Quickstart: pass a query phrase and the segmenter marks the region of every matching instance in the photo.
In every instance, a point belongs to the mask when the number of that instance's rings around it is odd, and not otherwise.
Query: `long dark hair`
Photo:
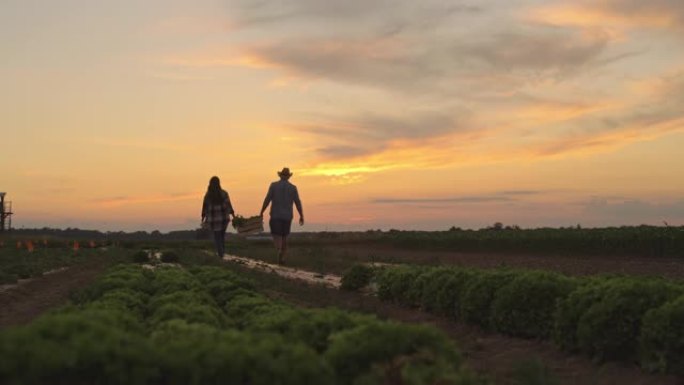
[[[220,184],[220,180],[217,176],[213,176],[210,180],[206,195],[210,203],[215,204],[220,204],[223,202],[223,198],[222,189]]]

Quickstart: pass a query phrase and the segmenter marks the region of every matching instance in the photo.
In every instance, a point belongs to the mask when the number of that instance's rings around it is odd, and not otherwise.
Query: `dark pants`
[[[214,231],[214,239],[217,255],[222,259],[225,253],[225,235],[226,229],[224,228],[223,230],[219,231]]]
[[[272,235],[277,236],[287,237],[290,233],[292,220],[281,219],[275,218],[271,218],[269,222],[270,229]]]

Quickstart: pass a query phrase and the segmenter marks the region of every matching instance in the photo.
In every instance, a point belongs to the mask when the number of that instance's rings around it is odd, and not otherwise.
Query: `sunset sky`
[[[268,186],[282,167],[290,167],[300,191],[308,224],[302,230],[430,229],[477,228],[499,222],[527,227],[581,225],[664,224],[684,225],[684,0],[326,0],[59,0],[4,0],[0,6],[0,134],[0,187],[14,203],[14,227],[75,227],[106,230],[194,229],[199,223],[201,200],[211,175],[219,175],[239,215],[257,215]]]

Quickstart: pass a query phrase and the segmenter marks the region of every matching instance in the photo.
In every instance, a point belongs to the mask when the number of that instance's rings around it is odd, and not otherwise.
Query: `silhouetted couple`
[[[269,187],[260,214],[261,218],[269,205],[271,204],[269,226],[277,252],[279,264],[284,264],[284,258],[287,248],[287,238],[290,233],[293,216],[293,205],[295,205],[299,214],[299,224],[304,225],[303,210],[297,187],[288,181],[293,174],[288,168],[284,168],[277,173],[281,180],[272,183]],[[235,214],[228,193],[221,188],[219,177],[214,176],[210,180],[209,186],[204,198],[202,212],[202,219],[203,227],[207,228],[213,232],[217,255],[222,259],[225,253],[225,233],[232,214],[234,220]]]

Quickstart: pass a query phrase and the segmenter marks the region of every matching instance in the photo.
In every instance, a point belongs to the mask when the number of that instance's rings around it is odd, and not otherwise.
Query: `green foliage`
[[[266,297],[260,294],[249,292],[234,297],[224,308],[224,312],[232,321],[236,323],[237,327],[243,328],[248,327],[253,319],[267,313],[271,312],[276,313],[287,308],[281,305],[277,305]]]
[[[554,318],[554,329],[552,335],[555,344],[564,350],[571,352],[575,352],[579,349],[577,337],[577,328],[580,320],[585,313],[595,304],[601,301],[613,282],[612,278],[597,278],[585,281],[584,285],[580,286],[567,297],[559,301]]]
[[[223,282],[230,282],[243,288],[248,289],[253,289],[254,285],[250,280],[246,279],[231,271],[223,268],[215,267],[203,266],[201,267],[194,267],[189,270],[202,284],[207,284],[218,281]]]
[[[301,310],[293,308],[289,308],[271,312],[264,312],[252,318],[245,330],[253,331],[277,333],[289,340],[302,342],[319,352],[325,351],[328,347],[330,336],[335,333],[375,321],[374,317],[358,315],[334,309],[318,310]]]
[[[178,291],[166,294],[162,294],[152,297],[147,306],[148,313],[152,314],[158,310],[161,307],[165,305],[175,305],[198,304],[202,305],[215,306],[214,300],[206,291],[194,290],[192,291]]]
[[[466,322],[512,335],[530,338],[552,338],[557,345],[566,351],[582,351],[598,359],[610,359],[634,361],[639,353],[643,367],[654,370],[682,373],[682,362],[679,352],[684,350],[682,340],[683,327],[682,302],[674,302],[655,310],[684,291],[684,286],[676,282],[646,278],[603,276],[587,278],[572,278],[551,272],[514,270],[482,270],[448,267],[430,268],[406,265],[383,270],[377,277],[379,298],[412,306],[421,306],[424,310],[462,319]],[[641,327],[642,318],[648,311],[647,326]]]
[[[213,296],[218,306],[222,308],[235,297],[244,294],[248,294],[254,289],[254,285],[251,281],[247,280],[228,270],[214,267],[201,267],[191,269],[191,271],[198,280],[203,284],[205,289]]]
[[[577,286],[576,280],[554,273],[532,271],[521,274],[497,291],[491,310],[491,318],[493,329],[507,334],[524,337],[545,338],[549,336],[555,323],[553,318],[557,301],[567,297]]]
[[[441,249],[470,252],[532,253],[536,254],[553,253],[561,253],[571,255],[633,255],[652,257],[684,257],[684,227],[668,227],[648,226],[593,228],[555,228],[521,229],[506,226],[500,229],[460,230],[435,232],[413,231],[399,231],[379,233],[366,233],[363,239],[376,240],[404,248],[427,250]]]
[[[147,301],[149,296],[142,292],[138,292],[128,289],[118,289],[105,292],[100,298],[87,304],[88,308],[117,309],[129,312],[138,318],[142,318],[146,312]]]
[[[194,268],[189,272],[179,268],[161,267],[151,270],[135,265],[124,265],[111,269],[88,289],[75,296],[76,303],[53,312],[25,327],[0,331],[0,383],[15,384],[211,384],[226,383],[264,385],[269,384],[377,385],[395,383],[422,385],[435,384],[480,384],[479,378],[461,368],[461,358],[449,340],[434,328],[383,322],[373,317],[332,309],[304,310],[272,300],[253,291],[253,285],[235,274],[219,268]]]
[[[648,312],[643,319],[642,329],[640,339],[640,355],[642,367],[652,371],[669,372],[684,376],[684,295],[676,299]]]
[[[296,385],[309,383],[334,384],[332,372],[327,363],[306,346],[286,341],[275,334],[253,335],[236,331],[223,331],[203,325],[192,325],[175,319],[163,325],[151,337],[153,345],[162,353],[160,364],[163,374],[162,383],[171,385],[204,384],[234,383],[239,384],[289,384]]]
[[[378,297],[383,300],[388,300],[399,303],[406,304],[411,304],[408,294],[413,282],[423,271],[421,267],[399,266],[383,270],[377,277],[378,285]]]
[[[68,250],[64,250],[56,251],[44,249],[38,249],[30,253],[24,249],[18,250],[11,248],[0,248],[0,284],[12,284],[16,283],[18,279],[26,279],[40,276],[45,272],[72,265],[80,262],[86,259],[91,253],[74,253]]]
[[[104,277],[85,289],[74,294],[71,299],[78,303],[82,303],[95,300],[99,298],[107,292],[122,289],[127,289],[134,292],[149,293],[151,290],[150,280],[148,278],[150,273],[146,273],[139,265],[119,265],[108,272]]]
[[[348,291],[357,291],[369,285],[375,273],[375,269],[367,265],[357,264],[348,269],[343,275],[340,289]]]
[[[178,263],[180,259],[178,254],[174,251],[172,250],[169,250],[162,252],[160,258],[161,262],[168,263]]]
[[[59,313],[43,317],[27,327],[13,329],[0,334],[0,380],[4,384],[146,384],[157,375],[154,353],[145,339],[136,334],[126,331],[122,316],[113,312],[86,312]]]
[[[474,324],[486,329],[491,328],[491,305],[494,300],[499,289],[512,281],[519,273],[512,271],[484,271],[473,276],[464,287],[461,297],[461,306],[460,308],[462,320],[470,324]]]
[[[630,279],[615,280],[608,285],[605,292],[600,301],[593,304],[582,316],[578,324],[577,331],[578,346],[584,352],[600,360],[614,359],[621,360],[632,360],[637,358],[638,337],[640,333],[642,318],[648,310],[659,307],[682,290],[662,280]]]
[[[388,322],[382,323],[374,322],[333,335],[330,346],[325,354],[342,383],[404,383],[405,377],[413,377],[412,383],[421,384],[432,384],[458,377],[458,369],[461,363],[461,358],[450,340],[436,329],[413,325],[408,325]]]
[[[133,263],[145,263],[149,262],[149,254],[147,251],[143,250],[139,250],[132,254],[131,259]]]
[[[36,276],[42,275],[43,270],[37,265],[25,263],[19,263],[11,267],[7,270],[12,274],[17,276],[20,279],[27,279]]]
[[[17,283],[19,277],[15,274],[2,271],[0,271],[0,285],[9,284],[13,284]]]
[[[247,223],[256,221],[261,220],[261,216],[255,216],[244,218],[246,217],[239,215],[235,215],[237,216],[234,216],[232,221],[232,225],[235,230],[237,230],[241,227],[245,226]]]
[[[164,267],[155,270],[154,278],[151,282],[151,290],[157,295],[172,293],[178,291],[186,291],[199,290],[201,286],[200,282],[191,274],[184,270],[172,267]]]
[[[478,274],[475,271],[467,269],[457,269],[451,274],[443,276],[439,281],[439,286],[436,294],[435,309],[436,313],[445,315],[451,317],[456,318],[460,317],[461,297],[468,282]]]
[[[151,298],[148,305],[147,311],[150,316],[149,323],[154,326],[172,319],[179,319],[187,321],[189,323],[202,323],[217,327],[226,325],[226,317],[216,305],[212,297],[205,291],[197,289],[195,290],[170,292],[166,290],[162,292],[167,294],[159,294]]]
[[[559,383],[558,380],[544,364],[540,359],[537,358],[533,359],[526,359],[519,362],[514,366],[512,376],[512,383],[518,385],[555,385]]]
[[[435,268],[424,271],[416,280],[411,289],[410,297],[415,300],[419,300],[421,307],[428,312],[437,312],[440,307],[438,302],[439,294],[443,290],[444,282],[453,274],[453,270],[450,268]]]

